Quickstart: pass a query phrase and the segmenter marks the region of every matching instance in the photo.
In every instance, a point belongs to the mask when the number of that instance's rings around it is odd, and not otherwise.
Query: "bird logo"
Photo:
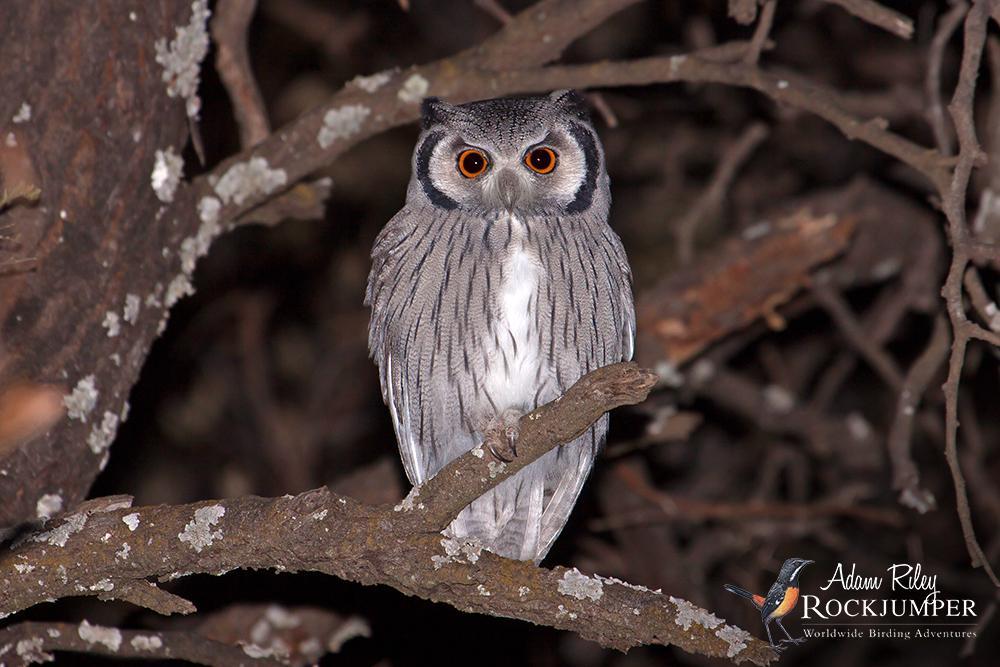
[[[793,638],[782,624],[782,618],[794,609],[799,599],[799,579],[802,569],[815,561],[799,558],[788,558],[782,566],[777,579],[764,596],[755,594],[740,587],[730,584],[724,585],[725,590],[750,600],[761,613],[761,617],[771,645],[777,652],[785,649],[788,644],[798,644],[805,641],[805,638]],[[772,636],[770,625],[774,621],[787,637],[776,644]]]

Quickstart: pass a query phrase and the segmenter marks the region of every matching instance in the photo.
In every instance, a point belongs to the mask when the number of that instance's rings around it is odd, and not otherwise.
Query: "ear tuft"
[[[437,97],[427,97],[422,100],[421,107],[421,125],[422,129],[427,129],[433,125],[441,123],[453,110],[453,106],[443,101]]]
[[[590,121],[590,113],[588,103],[581,93],[575,90],[568,89],[554,91],[550,95],[550,100],[560,109],[566,113],[577,117],[583,120]]]

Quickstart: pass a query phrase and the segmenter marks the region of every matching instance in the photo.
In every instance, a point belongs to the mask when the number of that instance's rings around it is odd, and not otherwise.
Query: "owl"
[[[509,446],[491,450],[500,459],[516,455],[517,422],[521,416],[564,393],[581,376],[599,367],[632,358],[635,322],[630,268],[620,239],[608,225],[610,191],[602,147],[580,94],[563,90],[546,96],[500,98],[456,106],[430,97],[422,104],[422,130],[415,148],[405,206],[389,222],[375,240],[365,302],[370,307],[369,348],[380,372],[382,395],[390,410],[404,467],[411,483],[419,486],[456,457],[484,443],[484,434],[496,428],[509,437]],[[515,559],[541,561],[563,528],[606,437],[607,414],[578,439],[550,451],[466,507],[447,529],[452,536],[477,540],[496,554]]]

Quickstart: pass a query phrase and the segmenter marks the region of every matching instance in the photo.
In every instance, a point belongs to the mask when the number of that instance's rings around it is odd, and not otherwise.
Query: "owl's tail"
[[[542,560],[563,528],[574,506],[592,465],[593,451],[590,433],[578,440],[551,451],[479,498],[462,511],[450,526],[450,533],[459,538],[475,539],[491,551],[505,557],[538,562]]]

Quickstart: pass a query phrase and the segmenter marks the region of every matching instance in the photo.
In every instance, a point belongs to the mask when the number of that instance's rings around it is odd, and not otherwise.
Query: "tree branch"
[[[929,491],[921,487],[919,481],[919,471],[911,456],[911,437],[917,409],[925,391],[947,356],[949,343],[946,321],[942,315],[935,318],[932,336],[926,347],[908,371],[899,394],[896,411],[887,444],[893,475],[893,488],[900,492],[899,503],[924,513],[934,508],[936,504],[934,497]]]
[[[762,123],[757,122],[748,126],[720,158],[704,191],[690,208],[671,225],[677,241],[677,258],[684,265],[694,260],[694,238],[697,227],[720,209],[737,171],[748,159],[756,148],[768,136],[768,127]]]
[[[975,2],[965,19],[963,52],[959,77],[949,109],[957,133],[959,149],[958,160],[950,183],[940,189],[944,212],[947,219],[947,233],[952,246],[952,260],[942,292],[953,334],[947,379],[943,387],[945,398],[945,457],[952,475],[960,524],[973,567],[982,567],[995,586],[1000,588],[1000,580],[994,572],[975,535],[965,482],[957,452],[958,410],[958,392],[969,339],[979,338],[992,339],[981,327],[967,319],[963,300],[962,283],[965,270],[974,253],[966,221],[965,204],[972,171],[983,155],[977,138],[974,117],[975,87],[985,41],[991,3],[981,0]]]
[[[241,147],[248,148],[265,139],[271,133],[265,105],[251,67],[247,41],[249,28],[256,6],[256,0],[221,0],[215,6],[215,15],[211,21],[211,32],[216,45],[216,68],[229,96],[240,133]]]
[[[162,582],[196,573],[220,574],[238,568],[321,572],[365,584],[386,584],[404,593],[449,604],[461,610],[515,618],[571,631],[606,646],[623,650],[643,644],[672,644],[691,652],[766,665],[775,656],[767,644],[684,601],[610,579],[587,577],[574,570],[537,568],[533,563],[503,559],[474,544],[443,537],[431,528],[446,522],[466,504],[548,450],[575,437],[610,408],[643,400],[656,379],[630,362],[601,368],[585,376],[559,398],[523,418],[518,458],[505,468],[472,453],[463,455],[399,505],[373,507],[322,489],[280,498],[247,497],[190,504],[77,512],[57,518],[46,532],[33,535],[0,557],[0,570],[13,573],[0,608],[5,616],[47,600],[71,596],[116,595],[119,590],[157,578]],[[143,605],[142,598],[130,594],[123,598]]]
[[[194,180],[178,200],[178,206],[194,210],[193,200],[213,195],[212,183],[236,164],[262,157],[271,168],[282,168],[289,184],[303,178],[369,137],[417,118],[419,96],[411,96],[411,89],[461,102],[506,94],[540,92],[554,89],[634,86],[661,83],[715,83],[751,88],[784,105],[809,111],[835,125],[847,138],[860,140],[908,165],[926,177],[937,188],[950,180],[949,161],[934,149],[921,146],[886,129],[884,120],[859,118],[848,111],[850,104],[834,91],[796,76],[772,74],[752,65],[704,60],[694,55],[658,56],[621,62],[608,61],[577,65],[556,65],[498,72],[475,67],[462,55],[392,75],[371,94],[351,84],[334,96],[326,105],[303,116],[253,149],[226,160],[209,174]],[[269,190],[251,193],[239,202],[224,202],[220,219],[232,220],[273,194]],[[326,123],[338,137],[329,143],[318,140]],[[357,122],[343,123],[343,113],[348,112]]]

